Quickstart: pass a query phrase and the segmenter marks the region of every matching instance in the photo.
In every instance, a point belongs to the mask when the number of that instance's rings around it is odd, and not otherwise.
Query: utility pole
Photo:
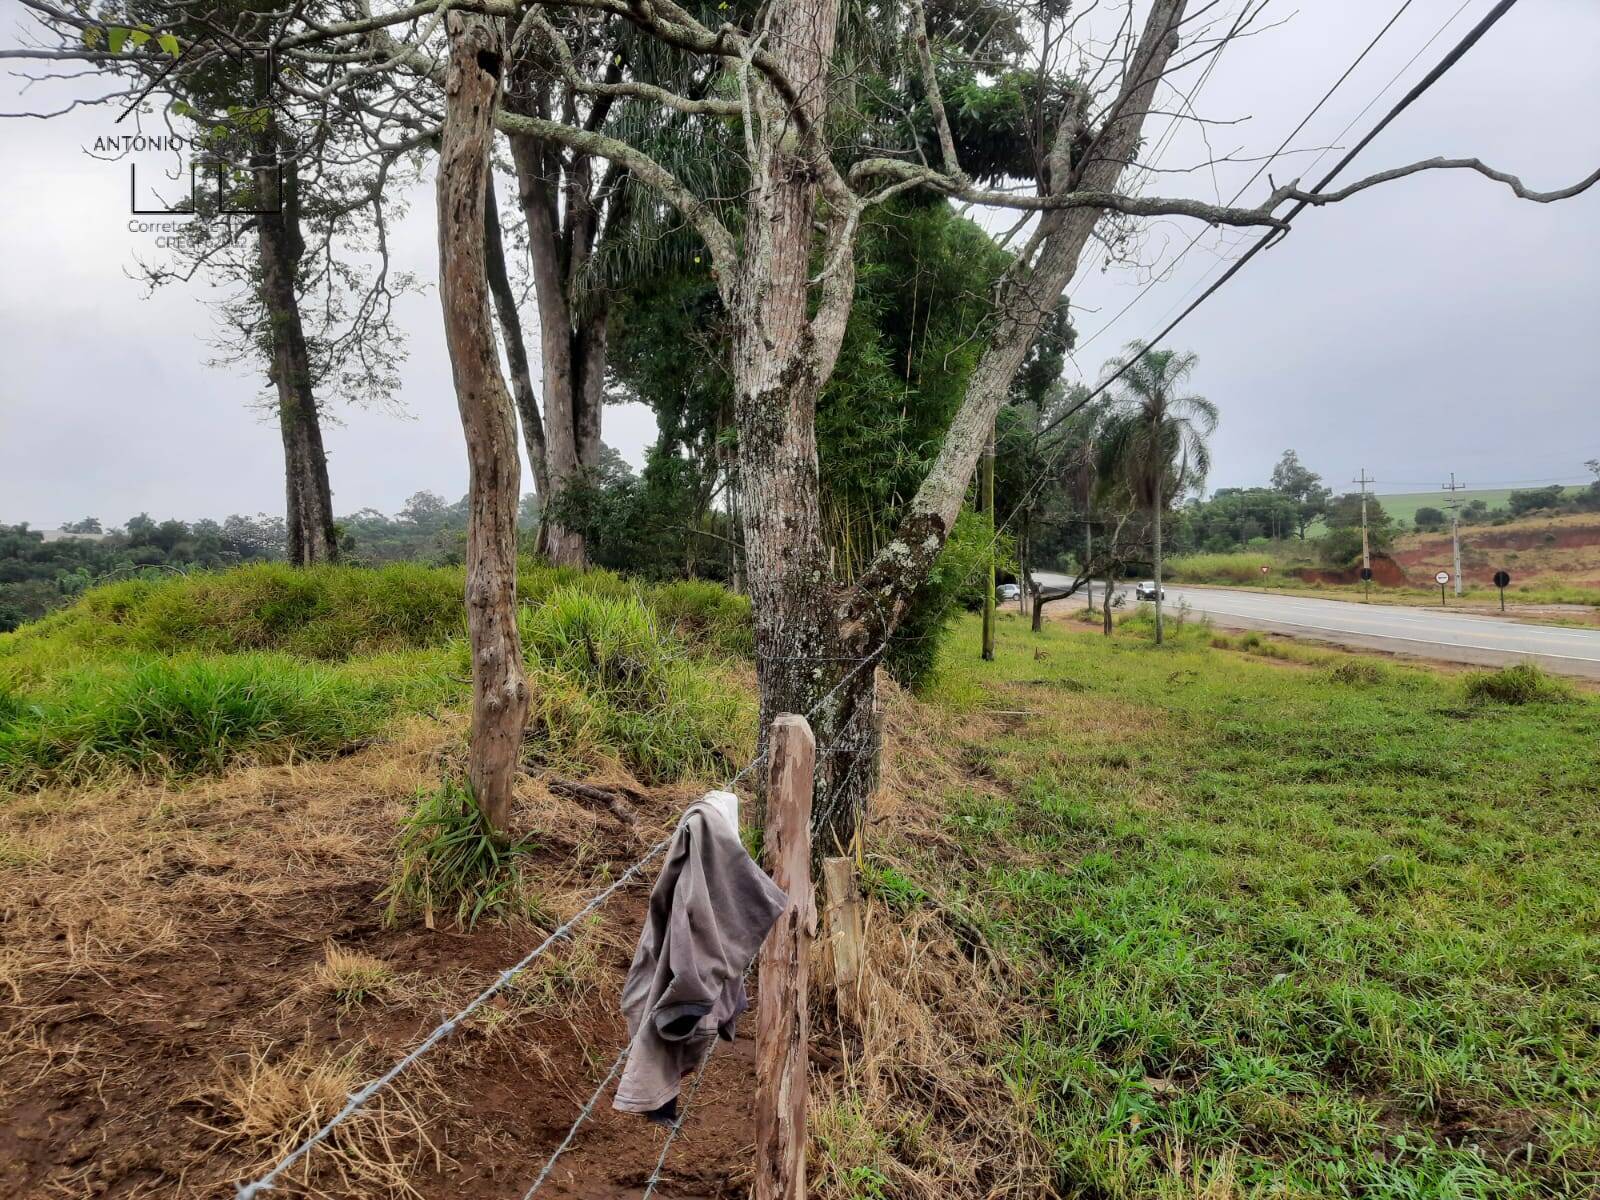
[[[1461,553],[1459,533],[1459,511],[1461,502],[1454,494],[1466,488],[1465,484],[1457,484],[1452,470],[1450,481],[1447,485],[1441,485],[1452,494],[1446,504],[1451,509],[1454,577],[1454,592],[1459,598],[1462,594],[1462,576]]]
[[[1371,559],[1368,532],[1367,509],[1367,485],[1377,481],[1368,477],[1363,466],[1359,479],[1352,481],[1359,483],[1361,487],[1361,520],[1362,542],[1362,565],[1364,573],[1371,570]]]
[[[983,661],[992,661],[994,657],[996,588],[995,536],[996,530],[994,492],[994,460],[995,446],[994,433],[992,428],[982,458],[981,489],[981,504],[987,518],[990,539],[987,581],[983,612],[982,657]]]

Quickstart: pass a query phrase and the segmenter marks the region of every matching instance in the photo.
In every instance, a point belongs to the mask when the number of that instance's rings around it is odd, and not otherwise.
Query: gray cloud
[[[1531,206],[1478,176],[1446,174],[1391,183],[1335,208],[1306,213],[1289,239],[1254,262],[1174,335],[1202,359],[1194,386],[1222,406],[1212,485],[1261,483],[1285,446],[1338,484],[1365,466],[1392,490],[1418,490],[1453,470],[1474,485],[1578,475],[1583,460],[1600,454],[1600,409],[1588,360],[1600,274],[1600,190],[1560,205]],[[127,232],[126,168],[92,161],[79,148],[111,119],[92,111],[54,122],[0,122],[6,181],[0,200],[0,520],[51,525],[89,513],[117,523],[138,511],[194,517],[281,508],[277,430],[253,406],[265,384],[257,368],[208,369],[211,319],[198,289],[146,297],[124,270],[150,240]],[[1546,0],[1516,8],[1462,64],[1358,160],[1368,170],[1436,154],[1477,155],[1544,188],[1572,182],[1600,162],[1592,99],[1599,79],[1600,9],[1579,0]],[[402,302],[410,349],[400,401],[408,417],[330,404],[340,423],[328,436],[337,509],[393,508],[421,488],[457,496],[467,477],[434,294]],[[1309,5],[1285,25],[1230,47],[1196,100],[1201,115],[1250,121],[1205,129],[1214,153],[1262,154],[1277,143],[1394,10],[1391,1]],[[1457,8],[1446,0],[1416,4],[1295,145],[1326,144]],[[1224,240],[1209,233],[1178,268],[1078,355],[1077,367],[1090,376],[1131,337],[1148,336],[1217,265]],[[1072,295],[1082,336],[1089,339],[1148,279],[1148,270],[1120,267],[1086,274]],[[397,265],[431,278],[434,268],[431,190],[423,185],[395,233]],[[1255,167],[1226,163],[1188,176],[1157,175],[1151,188],[1227,199]],[[648,412],[608,408],[606,439],[637,462],[654,429]],[[1362,130],[1485,9],[1476,0],[1361,123]],[[1211,158],[1195,124],[1182,122],[1159,159],[1164,168]],[[1144,260],[1169,262],[1193,227],[1161,222],[1145,232]],[[1309,155],[1274,164],[1278,181],[1299,172]],[[20,10],[2,0],[0,26],[14,28]]]

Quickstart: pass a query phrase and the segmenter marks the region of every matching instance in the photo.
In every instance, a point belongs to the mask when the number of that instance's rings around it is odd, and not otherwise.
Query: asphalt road
[[[1207,615],[1215,625],[1280,632],[1343,645],[1448,661],[1495,665],[1530,659],[1554,672],[1600,678],[1600,630],[1524,624],[1501,618],[1435,609],[1331,600],[1226,589],[1167,586],[1164,606],[1169,612],[1186,603],[1192,613]],[[1039,572],[1036,577],[1044,586],[1068,586],[1071,580],[1061,575]],[[1059,606],[1085,603],[1078,596],[1058,602]],[[1132,605],[1132,588],[1119,587]]]

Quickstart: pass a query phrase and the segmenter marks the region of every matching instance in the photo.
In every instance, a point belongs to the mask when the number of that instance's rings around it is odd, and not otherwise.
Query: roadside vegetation
[[[1226,635],[1175,612],[1159,651],[1148,616],[1124,616],[1112,637],[1060,620],[1036,636],[1009,610],[1000,616],[997,661],[979,662],[977,620],[963,616],[916,694],[887,685],[887,751],[863,857],[870,963],[855,1006],[836,1006],[822,955],[812,1035],[831,1054],[813,1096],[813,1192],[826,1200],[931,1200],[935,1197],[1351,1195],[1459,1200],[1592,1195],[1600,1185],[1600,993],[1595,988],[1600,702],[1529,667],[1452,675],[1250,634]],[[637,585],[608,574],[528,569],[520,624],[536,699],[512,841],[489,835],[460,784],[467,690],[454,569],[300,570],[265,565],[214,576],[118,584],[0,641],[0,902],[8,913],[0,976],[15,1001],[0,1037],[0,1082],[19,1103],[47,1103],[78,1121],[109,1103],[141,1116],[112,1137],[110,1179],[143,1179],[167,1194],[202,1195],[278,1153],[396,1055],[670,828],[685,796],[727,777],[751,752],[755,704],[743,601],[712,584]],[[452,1154],[527,1174],[526,1148],[559,1138],[573,1085],[602,1071],[619,1037],[614,1001],[638,925],[626,902],[586,926],[575,945],[527,977],[314,1166],[308,1184],[329,1197],[449,1193]],[[623,1187],[657,1141],[624,1124],[577,1168]],[[698,1143],[718,1179],[742,1170],[745,1126],[708,1110]],[[714,1062],[707,1094],[747,1096],[750,1063],[728,1055]],[[513,1119],[445,1100],[471,1086],[527,1099]],[[551,790],[566,775],[618,796],[622,818]],[[175,1037],[192,1048],[155,1071],[134,1068]],[[61,1163],[15,1179],[69,1178],[71,1146],[49,1142]],[[78,1010],[121,1014],[60,1037]],[[150,1166],[150,1129],[168,1149]]]
[[[1010,1078],[1032,1099],[1036,1130],[1068,1192],[1106,1196],[1358,1195],[1376,1197],[1592,1196],[1600,1185],[1600,992],[1596,988],[1600,870],[1597,865],[1600,705],[1526,666],[1460,678],[1292,645],[1269,657],[1259,634],[1228,640],[1190,623],[1167,653],[1155,653],[1134,617],[1111,639],[1050,628],[1043,641],[1003,629],[993,670],[979,667],[973,627],[952,642],[930,701],[955,726],[976,710],[1021,713],[1001,735],[963,744],[973,778],[940,796],[941,833],[887,850],[878,870],[917,883],[913,909],[947,896],[990,954],[1025,967],[1033,1014],[1004,1057]]]
[[[466,699],[469,676],[459,570],[403,564],[377,569],[260,564],[227,572],[115,583],[92,590],[74,605],[0,639],[0,788],[26,789],[115,778],[176,779],[247,764],[325,758],[378,735],[385,722],[404,714],[435,713]],[[523,633],[538,702],[528,738],[542,761],[571,765],[614,753],[652,782],[713,770],[732,753],[738,707],[725,681],[730,664],[749,645],[746,602],[713,585],[632,583],[609,573],[525,565],[522,572]]]

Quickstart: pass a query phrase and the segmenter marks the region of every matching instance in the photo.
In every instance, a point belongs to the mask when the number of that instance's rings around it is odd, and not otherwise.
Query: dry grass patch
[[[324,960],[313,969],[312,985],[332,1000],[342,1014],[362,1006],[370,1000],[382,1000],[395,989],[396,975],[390,964],[374,955],[340,946],[331,942],[325,947]]]
[[[1046,1149],[1030,1125],[1028,1095],[1010,1084],[997,1061],[1022,1024],[1026,1013],[1017,1000],[1028,964],[996,955],[957,899],[935,894],[936,863],[967,856],[947,824],[946,796],[977,793],[997,801],[1002,787],[972,754],[1019,724],[1015,713],[954,708],[920,700],[884,683],[886,751],[866,846],[870,897],[866,906],[866,963],[853,1001],[836,1008],[830,955],[819,952],[812,979],[819,1043],[840,1048],[838,1066],[816,1078],[811,1107],[812,1193],[824,1200],[940,1200],[949,1197],[1037,1197],[1053,1193]]]
[[[201,1123],[225,1145],[246,1155],[253,1172],[269,1169],[343,1108],[350,1093],[370,1077],[359,1052],[321,1053],[302,1046],[278,1056],[271,1047],[250,1050],[240,1062],[224,1066],[215,1085],[197,1097],[213,1118]],[[314,1152],[283,1177],[302,1194],[310,1196],[343,1195],[421,1197],[410,1181],[421,1168],[442,1166],[444,1156],[426,1132],[429,1116],[450,1103],[449,1096],[433,1082],[424,1066],[409,1071],[406,1088],[385,1090],[342,1123]],[[337,1185],[313,1181],[313,1168],[317,1177],[336,1175]]]

